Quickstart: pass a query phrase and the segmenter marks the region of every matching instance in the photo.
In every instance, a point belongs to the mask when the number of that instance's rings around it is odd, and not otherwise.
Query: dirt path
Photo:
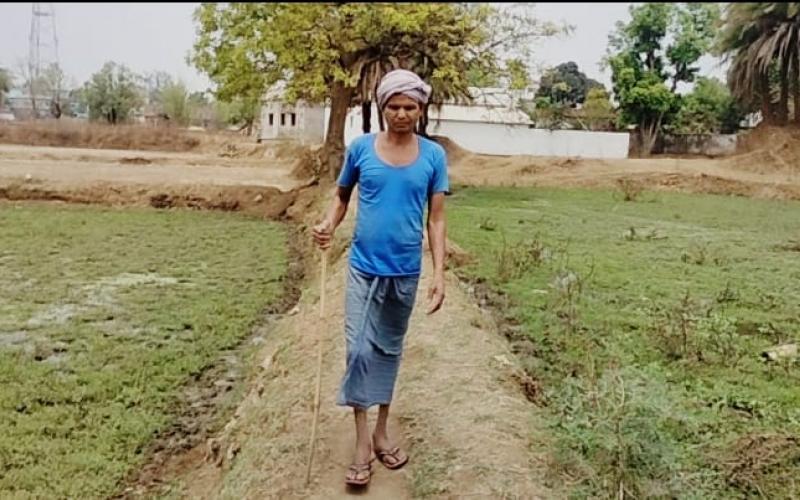
[[[536,407],[529,403],[513,378],[517,371],[511,354],[486,313],[478,309],[455,277],[448,273],[446,306],[432,317],[424,314],[426,291],[430,281],[430,259],[427,254],[417,304],[411,321],[390,424],[391,431],[412,458],[401,471],[389,471],[376,462],[372,485],[358,496],[380,499],[399,499],[432,496],[439,498],[558,498],[543,487],[545,438],[537,426]],[[332,266],[327,284],[327,310],[324,320],[318,317],[319,284],[312,284],[300,301],[294,314],[289,314],[268,332],[260,370],[235,416],[204,452],[191,449],[184,458],[177,457],[176,478],[182,498],[347,498],[355,494],[344,486],[344,472],[352,457],[353,424],[351,411],[334,404],[344,365],[343,313],[346,260],[345,256]],[[311,407],[316,369],[317,341],[323,345],[322,393],[317,446],[311,487],[303,486],[312,414]],[[341,234],[349,234],[351,227],[344,227]],[[374,408],[370,413],[371,424],[376,416]]]

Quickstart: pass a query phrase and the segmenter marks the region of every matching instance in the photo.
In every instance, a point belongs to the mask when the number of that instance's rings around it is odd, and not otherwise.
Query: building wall
[[[302,112],[303,116],[302,122],[305,129],[303,140],[313,144],[319,144],[324,142],[325,132],[327,126],[326,113],[326,109],[321,106],[305,107]]]
[[[276,125],[280,124],[274,120],[274,116],[279,116],[281,105],[278,103],[267,103],[261,107],[260,126],[260,130],[259,139],[264,140],[272,140],[278,138],[279,127]],[[270,113],[273,117],[273,124],[269,124],[269,117]]]
[[[663,147],[662,152],[668,154],[692,154],[712,156],[723,156],[736,154],[738,134],[683,134],[681,135],[665,135],[663,138]]]
[[[628,158],[629,133],[590,131],[533,129],[525,125],[515,125],[451,121],[442,121],[429,124],[429,133],[446,136],[461,146],[475,153],[502,155],[563,156],[591,158]]]
[[[263,105],[261,109],[259,139],[263,140],[284,139],[293,139],[305,143],[321,143],[324,139],[324,129],[322,119],[324,112],[321,106],[311,107],[304,105],[293,106],[282,104],[278,102],[270,102]],[[293,126],[291,118],[292,113],[296,114]],[[273,122],[270,126],[269,117],[272,113]]]

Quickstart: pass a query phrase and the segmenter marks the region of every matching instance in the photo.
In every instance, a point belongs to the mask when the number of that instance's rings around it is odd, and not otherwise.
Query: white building
[[[259,142],[263,140],[290,139],[296,140],[303,144],[307,143],[312,144],[324,142],[325,124],[326,117],[325,108],[321,105],[311,105],[301,100],[293,105],[285,103],[283,99],[285,87],[283,83],[278,83],[269,89],[264,96],[260,119],[260,129],[258,135]]]

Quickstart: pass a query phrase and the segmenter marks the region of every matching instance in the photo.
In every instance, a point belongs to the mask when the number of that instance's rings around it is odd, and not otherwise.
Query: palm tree
[[[800,90],[798,81],[800,77],[800,3],[733,3],[728,5],[718,41],[718,49],[731,63],[728,78],[732,92],[738,98],[753,105],[760,98],[763,118],[769,122],[785,123],[788,118],[788,106],[791,81],[794,98],[795,121],[800,123]],[[772,102],[770,83],[770,70],[777,66],[779,91],[777,109]]]

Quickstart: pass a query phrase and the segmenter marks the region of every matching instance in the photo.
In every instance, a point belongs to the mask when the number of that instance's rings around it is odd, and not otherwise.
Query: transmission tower
[[[58,42],[56,30],[55,11],[52,3],[32,3],[31,29],[29,36],[29,52],[28,63],[29,91],[31,96],[34,118],[38,118],[38,112],[36,98],[40,96],[42,92],[41,86],[43,70],[54,64],[59,66],[58,51]],[[52,97],[51,110],[56,117],[60,116],[60,82],[54,82],[57,86]]]

